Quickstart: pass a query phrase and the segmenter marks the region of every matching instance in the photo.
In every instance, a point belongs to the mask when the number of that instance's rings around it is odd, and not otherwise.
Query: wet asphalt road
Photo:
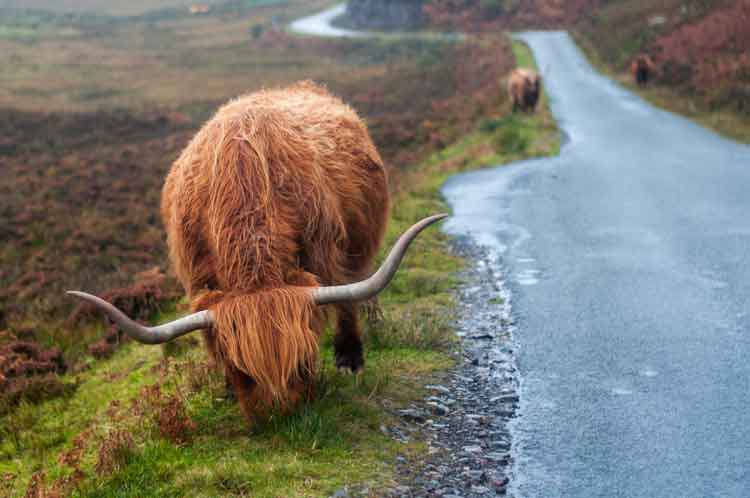
[[[565,33],[527,33],[522,36],[531,46],[544,73],[554,113],[568,139],[561,156],[453,177],[443,190],[456,215],[448,222],[447,231],[468,235],[501,255],[512,295],[517,361],[522,379],[520,416],[512,423],[514,467],[510,493],[519,497],[750,497],[750,219],[750,148],[724,139],[681,118],[655,108],[595,72]]]

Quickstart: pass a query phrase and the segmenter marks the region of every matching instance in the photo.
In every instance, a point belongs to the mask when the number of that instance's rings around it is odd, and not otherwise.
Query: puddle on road
[[[659,372],[653,369],[649,368],[643,368],[639,373],[640,376],[650,378],[657,377],[659,374]]]
[[[539,279],[540,271],[535,269],[527,269],[519,272],[516,277],[516,282],[523,286],[530,286],[535,285],[539,283]]]

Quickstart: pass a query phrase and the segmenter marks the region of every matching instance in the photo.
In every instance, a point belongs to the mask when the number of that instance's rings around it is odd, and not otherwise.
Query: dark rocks
[[[406,420],[414,422],[421,424],[425,423],[426,419],[424,414],[422,411],[415,409],[404,409],[398,411],[399,415]]]
[[[497,396],[490,399],[490,403],[519,403],[519,398],[517,394],[507,394],[502,396]]]
[[[482,333],[480,334],[475,334],[469,337],[472,339],[477,340],[492,340],[494,337],[490,334]]]
[[[446,387],[442,385],[429,385],[425,387],[427,388],[427,389],[432,391],[439,392],[438,393],[447,395],[451,394],[451,390]]]
[[[427,405],[431,407],[433,413],[440,416],[445,416],[450,413],[450,409],[444,405],[440,403],[436,402],[428,402]]]
[[[484,495],[490,492],[490,489],[484,486],[473,486],[472,485],[471,490],[473,494]]]
[[[399,487],[384,496],[404,498],[481,498],[507,495],[513,464],[513,444],[508,422],[516,416],[519,403],[518,377],[513,350],[510,311],[510,295],[505,289],[502,279],[502,272],[495,258],[462,241],[456,251],[477,263],[463,275],[468,285],[457,292],[461,308],[457,323],[457,334],[463,338],[462,349],[457,356],[458,366],[441,385],[426,386],[430,393],[421,406],[413,406],[397,412],[403,421],[413,425],[430,449],[426,461],[398,460],[396,464],[399,471]]]

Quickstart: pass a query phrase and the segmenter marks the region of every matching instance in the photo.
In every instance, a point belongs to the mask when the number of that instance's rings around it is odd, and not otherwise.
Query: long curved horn
[[[311,291],[314,302],[319,305],[341,302],[365,300],[381,292],[393,278],[410,244],[423,229],[449,215],[439,214],[424,219],[414,225],[400,237],[379,269],[368,279],[358,282],[344,285],[312,288]],[[196,330],[208,328],[215,323],[212,313],[208,310],[197,312],[168,323],[153,327],[146,327],[131,319],[113,305],[96,296],[81,291],[67,291],[67,294],[77,297],[91,304],[104,313],[123,331],[134,340],[146,344],[161,344]]]
[[[84,292],[74,291],[67,291],[67,294],[77,297],[93,305],[99,310],[105,313],[119,328],[136,341],[146,344],[161,344],[193,331],[211,327],[214,322],[211,312],[207,310],[191,314],[171,322],[155,327],[146,327],[132,320],[121,311],[111,304],[96,296]]]
[[[359,301],[368,299],[378,294],[389,284],[396,272],[410,244],[423,229],[436,222],[447,217],[447,214],[438,214],[424,219],[414,225],[400,237],[377,272],[367,279],[362,281],[344,285],[321,287],[313,288],[312,293],[314,302],[319,305],[330,304],[340,302]]]

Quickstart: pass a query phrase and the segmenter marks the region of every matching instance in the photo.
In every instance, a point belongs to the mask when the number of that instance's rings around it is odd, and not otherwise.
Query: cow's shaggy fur
[[[541,90],[541,76],[535,71],[528,69],[514,69],[511,74],[508,80],[508,93],[513,105],[513,113],[519,109],[525,112],[535,112]]]
[[[656,66],[651,57],[645,54],[640,54],[635,57],[631,63],[630,70],[635,82],[641,87],[645,87],[655,75],[656,71]]]
[[[200,130],[173,165],[163,189],[162,209],[172,264],[191,301],[194,310],[212,309],[217,325],[205,333],[207,348],[224,369],[248,419],[276,404],[287,408],[308,391],[317,360],[317,342],[325,320],[324,311],[312,303],[308,287],[347,283],[366,276],[384,234],[389,205],[386,171],[362,121],[354,111],[320,87],[306,81],[288,88],[262,91],[235,99],[222,107]],[[334,340],[337,366],[356,372],[364,365],[356,303],[337,305],[338,327]]]

